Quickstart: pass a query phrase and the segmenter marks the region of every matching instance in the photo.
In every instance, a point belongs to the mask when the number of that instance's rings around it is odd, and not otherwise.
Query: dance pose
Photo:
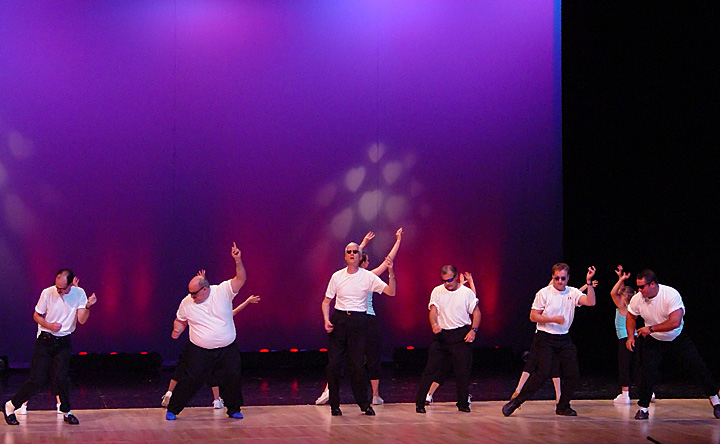
[[[365,356],[367,369],[370,380],[372,392],[372,404],[377,405],[382,405],[384,401],[379,394],[379,382],[381,370],[380,336],[372,300],[373,295],[371,291],[368,295],[368,306],[367,310],[368,318],[368,333]],[[359,247],[361,251],[361,255],[360,268],[367,269],[369,265],[369,257],[367,253],[363,252],[368,243],[376,236],[371,230],[365,236]],[[396,231],[396,241],[387,256],[391,262],[394,261],[396,255],[399,249],[403,233],[402,227]],[[315,403],[317,405],[325,404],[329,399],[329,388],[326,383],[325,389]],[[375,276],[379,276],[387,270],[387,265],[384,260],[380,265],[371,271]]]
[[[569,265],[557,262],[552,269],[552,284],[538,291],[531,307],[530,320],[537,323],[537,329],[534,340],[535,349],[538,362],[538,371],[532,374],[518,395],[503,406],[502,410],[503,416],[509,416],[524,402],[536,393],[551,373],[553,359],[559,359],[562,372],[561,390],[560,399],[556,406],[556,414],[564,416],[577,416],[576,412],[570,405],[579,377],[579,369],[577,357],[577,350],[569,335],[569,329],[574,318],[575,308],[584,305],[595,306],[595,295],[592,279],[595,273],[595,268],[590,266],[586,275],[587,294],[582,293],[579,289],[567,286],[569,275]]]
[[[720,419],[720,388],[688,335],[683,331],[685,307],[681,296],[676,289],[659,283],[656,275],[652,270],[646,269],[637,274],[636,281],[639,292],[633,296],[627,308],[626,325],[627,332],[626,347],[633,352],[636,345],[635,333],[637,316],[641,316],[645,322],[645,326],[636,330],[638,335],[643,337],[640,394],[638,403],[640,407],[635,416],[635,420],[645,420],[649,418],[648,408],[651,401],[654,385],[659,377],[659,368],[662,361],[667,355],[678,358],[684,368],[687,368],[702,386],[712,405],[714,417]]]
[[[188,285],[188,294],[181,302],[173,325],[172,338],[176,340],[189,325],[189,341],[183,349],[177,385],[167,407],[166,420],[174,420],[209,376],[214,373],[230,419],[242,419],[241,407],[243,403],[241,380],[240,353],[235,343],[236,333],[233,317],[232,301],[246,281],[247,277],[240,251],[234,242],[230,252],[235,262],[235,277],[218,285],[210,285],[203,272],[193,278]]]
[[[468,396],[473,354],[472,345],[480,324],[481,314],[477,304],[478,300],[474,292],[459,283],[459,272],[453,265],[446,265],[441,268],[440,276],[443,283],[433,289],[428,306],[430,322],[434,337],[428,352],[428,361],[422,375],[416,396],[416,413],[426,413],[425,404],[427,394],[433,381],[444,379],[447,369],[446,362],[450,362],[456,377],[457,405],[460,412],[470,412]]]
[[[365,415],[373,416],[375,414],[367,394],[367,373],[363,364],[368,338],[368,294],[376,292],[394,296],[396,292],[396,286],[392,260],[385,258],[385,264],[389,273],[389,285],[373,273],[360,267],[361,253],[359,245],[353,242],[345,247],[345,260],[348,266],[332,274],[321,307],[325,329],[328,334],[328,362],[327,373],[331,415],[340,416],[339,384],[343,365],[346,360],[353,393],[356,402]],[[335,298],[335,310],[330,318],[330,304]]]
[[[54,379],[53,386],[60,401],[60,408],[65,423],[78,426],[79,420],[70,411],[71,407],[69,394],[71,385],[69,372],[71,349],[71,334],[75,331],[77,323],[83,324],[89,319],[90,309],[98,300],[94,292],[89,299],[84,290],[77,286],[78,282],[72,270],[66,268],[58,271],[55,277],[55,285],[43,290],[32,317],[41,329],[35,344],[29,379],[11,399],[3,407],[3,413],[6,423],[10,425],[19,425],[15,412],[39,390],[45,386],[52,376]]]
[[[161,397],[161,405],[167,408],[180,375],[182,355],[179,360],[174,374],[169,384],[167,392]],[[212,406],[216,409],[220,409],[224,408],[224,401],[220,396],[220,392],[217,380],[213,372],[210,376],[208,380],[213,396],[213,401]],[[234,308],[232,312],[233,317],[236,315],[250,304],[254,304],[259,302],[261,298],[255,295],[251,295],[241,304]],[[201,270],[198,274],[200,276],[205,276],[205,270]]]

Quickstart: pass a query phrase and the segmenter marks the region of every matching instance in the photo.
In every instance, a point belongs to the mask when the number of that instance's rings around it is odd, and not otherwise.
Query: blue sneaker
[[[233,413],[229,416],[232,418],[237,419],[242,419],[244,418],[243,414],[239,411],[237,412]]]
[[[176,420],[176,415],[169,411],[167,411],[165,416],[166,420],[171,421]]]

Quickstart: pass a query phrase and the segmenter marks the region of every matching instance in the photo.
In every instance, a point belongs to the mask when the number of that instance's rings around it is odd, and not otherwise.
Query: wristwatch
[[[649,329],[651,333],[654,333],[654,329],[652,325],[648,327],[650,328]]]
[[[472,327],[471,329],[475,332],[477,333],[478,332],[478,328],[476,327]]]

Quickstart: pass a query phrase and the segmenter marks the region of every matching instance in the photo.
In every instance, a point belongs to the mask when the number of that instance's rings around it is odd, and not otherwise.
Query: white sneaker
[[[220,409],[224,408],[224,403],[223,399],[219,397],[213,401],[213,408],[216,409]]]
[[[651,402],[655,402],[656,401],[656,397],[654,392],[653,391],[651,398]]]
[[[629,392],[625,391],[622,391],[613,401],[614,404],[620,404],[627,405],[631,404],[631,401],[629,396]]]
[[[372,404],[375,405],[380,405],[384,404],[384,400],[379,396],[373,396],[372,400]]]
[[[161,399],[161,403],[162,407],[167,407],[169,403],[172,396],[172,392],[171,391],[167,391],[166,394],[163,395]]]
[[[328,402],[329,398],[329,390],[324,390],[320,396],[315,402],[316,405],[322,405]]]
[[[428,405],[432,404],[433,402],[433,396],[431,394],[427,394],[426,397],[425,404]]]
[[[16,409],[15,412],[16,415],[27,415],[27,403],[24,403],[21,407]]]
[[[471,402],[472,396],[470,393],[468,396],[468,405],[470,405],[472,401]]]

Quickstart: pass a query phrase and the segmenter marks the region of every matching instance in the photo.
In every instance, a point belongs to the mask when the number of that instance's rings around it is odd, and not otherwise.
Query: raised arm
[[[588,284],[585,284],[578,289],[582,292],[584,292],[588,288]],[[593,280],[591,284],[593,288],[597,287],[598,283],[598,281],[597,280]]]
[[[78,309],[77,314],[77,321],[81,324],[85,323],[89,317],[91,307],[94,306],[97,301],[96,293],[93,293],[88,299],[85,308]]]
[[[579,305],[594,306],[596,301],[594,286],[592,284],[592,278],[595,274],[596,270],[594,266],[589,267],[586,275],[587,293],[581,296],[578,300]]]
[[[233,309],[232,313],[234,317],[236,315],[250,304],[254,304],[259,302],[261,300],[260,296],[256,295],[251,295],[242,303]]]
[[[625,287],[624,281],[630,277],[630,273],[623,272],[623,267],[619,264],[615,271],[618,276],[618,280],[612,288],[610,293],[613,301],[619,310],[626,310],[627,306],[624,299],[621,294],[622,291]]]
[[[396,255],[399,249],[401,243],[403,232],[402,226],[396,232],[396,241],[387,256],[391,260],[389,261],[394,261]],[[387,268],[386,262],[384,262],[371,271],[378,276],[382,274]]]
[[[384,262],[385,265],[388,270],[388,285],[383,289],[383,293],[389,296],[395,296],[396,292],[396,284],[395,275],[393,269],[393,262],[388,256]]]
[[[470,272],[465,272],[461,274],[460,275],[460,283],[461,285],[465,285],[467,281],[467,283],[472,292],[477,295],[476,289],[474,283],[472,276]]]
[[[359,247],[360,250],[364,250],[364,249],[367,245],[375,236],[374,232],[370,231],[365,235]]]
[[[231,286],[234,293],[237,293],[242,287],[246,281],[247,277],[246,272],[241,256],[241,251],[239,250],[234,242],[231,250],[231,254],[235,262],[236,266],[236,273],[235,277],[231,281]]]

